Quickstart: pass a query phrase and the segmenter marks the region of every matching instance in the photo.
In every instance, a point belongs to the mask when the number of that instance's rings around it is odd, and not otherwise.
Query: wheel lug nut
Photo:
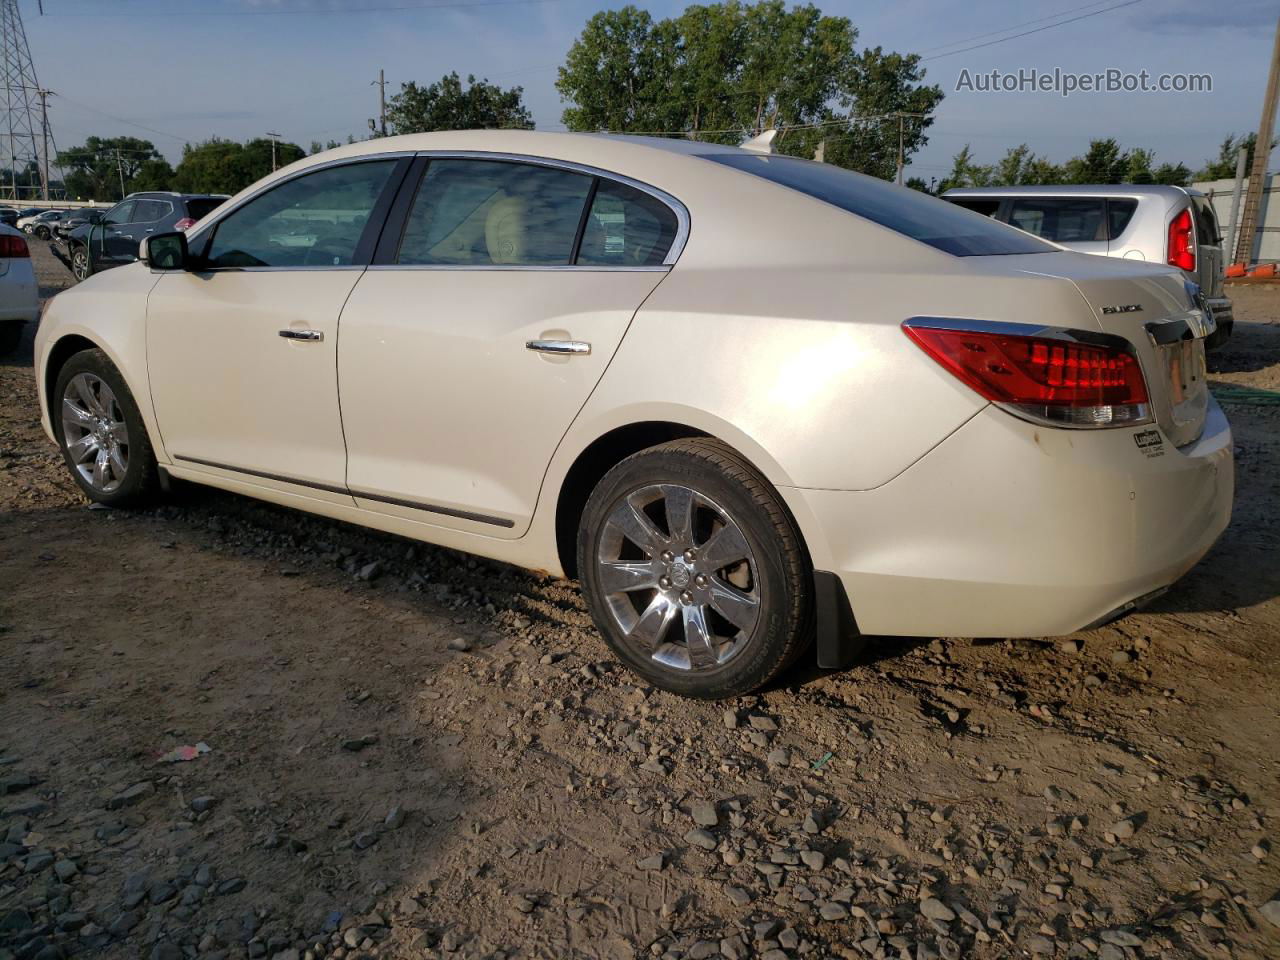
[[[683,557],[684,561],[691,564],[696,558],[696,551],[691,548],[684,550]]]
[[[680,594],[680,598],[681,602],[685,604],[689,604],[693,602],[693,594],[686,590]]]
[[[674,559],[674,554],[668,550],[661,553],[661,560],[665,563],[671,563]]]
[[[664,589],[668,589],[672,586],[672,582],[670,578],[666,576],[659,577],[658,583],[660,588]]]
[[[709,582],[707,576],[704,574],[698,574],[695,578],[695,585],[701,588],[705,588]]]

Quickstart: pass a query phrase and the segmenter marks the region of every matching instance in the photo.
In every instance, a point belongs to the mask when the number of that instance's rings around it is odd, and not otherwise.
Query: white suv
[[[1211,348],[1225,342],[1234,326],[1231,300],[1225,296],[1223,239],[1210,201],[1198,191],[1170,185],[1103,185],[1029,186],[951,189],[942,195],[943,199],[1002,221],[1077,252],[1169,264],[1182,270],[1187,277],[1198,284],[1217,328],[1206,344]]]

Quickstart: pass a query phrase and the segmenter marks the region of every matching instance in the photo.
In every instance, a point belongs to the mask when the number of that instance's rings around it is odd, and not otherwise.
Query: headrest
[[[528,235],[526,224],[527,205],[523,198],[507,195],[494,200],[487,214],[485,224],[485,240],[490,260],[495,264],[515,264],[524,261],[526,239]]]

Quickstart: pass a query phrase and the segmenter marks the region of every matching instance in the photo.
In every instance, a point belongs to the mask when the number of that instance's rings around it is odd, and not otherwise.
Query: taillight
[[[1171,222],[1168,229],[1167,254],[1167,263],[1186,271],[1194,271],[1196,267],[1196,260],[1193,222],[1191,212],[1189,208],[1181,211]]]
[[[184,231],[195,224],[196,220],[187,216],[177,221],[174,226],[175,230]]]
[[[1144,377],[1137,359],[1122,342],[1111,344],[1088,343],[1053,336],[1013,334],[991,329],[972,330],[921,321],[907,321],[903,329],[929,356],[986,399],[1024,418],[1059,426],[1082,427],[1128,426],[1150,420],[1149,400]]]
[[[25,258],[30,258],[29,248],[24,238],[8,234],[0,234],[0,259]]]

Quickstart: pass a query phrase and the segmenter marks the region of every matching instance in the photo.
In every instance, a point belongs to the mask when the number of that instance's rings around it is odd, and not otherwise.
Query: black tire
[[[747,694],[773,680],[806,649],[813,637],[812,570],[802,539],[786,507],[765,478],[731,447],[715,439],[694,438],[673,441],[636,453],[610,469],[589,497],[579,526],[577,555],[581,584],[594,621],[610,647],[631,669],[658,688],[704,700]],[[688,511],[691,549],[682,555],[640,546],[639,541],[621,534],[620,510],[663,491],[692,490],[695,507]],[[747,547],[749,559],[712,571],[712,536],[733,527]],[[644,585],[628,583],[625,591],[607,592],[601,578],[609,573],[606,560],[643,568]],[[753,597],[754,618],[749,626],[721,617],[725,588]],[[663,519],[671,508],[665,498],[644,508],[653,526],[668,545],[678,550],[687,539],[673,533],[674,523]],[[706,624],[715,642],[702,648],[703,663],[694,663],[693,645],[684,641],[693,608],[693,622]],[[666,605],[675,611],[667,621],[654,614],[648,623],[660,622],[654,643],[640,642],[645,615]],[[661,571],[667,572],[655,585],[647,582]]]
[[[12,320],[8,321],[0,321],[0,357],[7,357],[17,352],[21,342],[25,325],[24,321]]]
[[[94,272],[91,258],[87,246],[83,244],[76,244],[71,246],[71,266],[73,274],[79,282],[85,280]]]
[[[51,235],[50,229],[46,226],[41,225],[35,228],[34,233],[37,238],[43,240],[48,240]]]
[[[91,500],[113,506],[127,506],[140,504],[154,497],[159,488],[158,467],[148,435],[136,402],[122,374],[101,350],[89,349],[72,355],[58,372],[52,401],[54,429],[68,469],[73,479]],[[114,396],[111,419],[119,418],[127,430],[124,454],[126,468],[111,489],[101,489],[83,475],[70,450],[63,414],[64,402],[75,379],[82,374],[86,374],[106,384]]]

